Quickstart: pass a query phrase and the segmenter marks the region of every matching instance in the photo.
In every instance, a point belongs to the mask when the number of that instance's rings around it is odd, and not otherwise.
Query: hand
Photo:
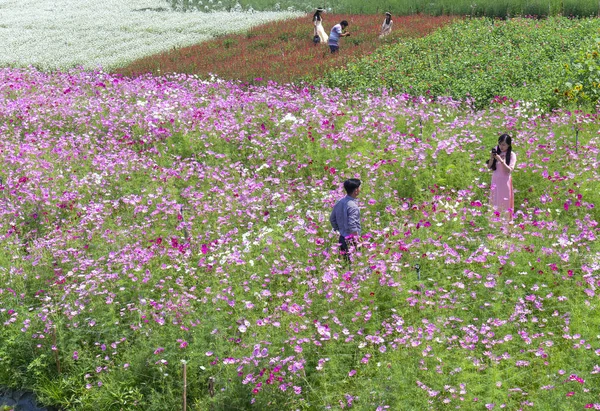
[[[504,161],[500,155],[498,154],[496,154],[494,158],[498,161],[503,163]]]

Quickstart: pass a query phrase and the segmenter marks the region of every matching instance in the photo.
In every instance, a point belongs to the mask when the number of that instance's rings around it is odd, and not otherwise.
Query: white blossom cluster
[[[4,0],[0,4],[0,66],[34,66],[45,70],[64,69],[80,66],[90,69],[118,67],[138,58],[173,48],[191,45],[220,35],[247,30],[253,26],[276,20],[297,17],[300,13],[287,11],[281,12],[180,12],[171,10],[168,3],[162,0]]]

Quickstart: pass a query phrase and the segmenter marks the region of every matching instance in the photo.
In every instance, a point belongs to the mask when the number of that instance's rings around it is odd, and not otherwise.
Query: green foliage
[[[547,20],[515,19],[507,21],[496,21],[488,19],[471,19],[460,21],[440,29],[428,37],[410,40],[394,45],[381,48],[371,55],[342,69],[329,72],[323,81],[327,86],[357,89],[377,89],[383,86],[398,92],[404,92],[416,95],[451,96],[458,99],[472,99],[476,107],[483,107],[493,102],[504,102],[496,96],[529,101],[545,109],[555,109],[561,101],[558,91],[564,82],[563,68],[574,60],[570,74],[575,77],[571,93],[586,91],[586,102],[594,103],[600,90],[597,86],[599,81],[597,44],[591,51],[589,46],[578,52],[581,42],[595,34],[600,27],[599,20],[571,20],[564,18],[551,18]]]
[[[228,38],[224,40],[223,43],[224,48],[228,49],[229,48],[233,46],[237,45],[237,41],[234,39]]]
[[[597,0],[482,0],[474,2],[473,0],[379,0],[375,1],[353,0],[342,0],[330,3],[317,4],[307,0],[223,0],[216,2],[197,0],[168,0],[172,8],[179,10],[186,10],[195,9],[203,11],[212,10],[283,10],[290,9],[310,12],[314,10],[316,6],[325,6],[327,10],[337,13],[362,14],[381,14],[386,11],[390,11],[394,15],[424,14],[437,15],[463,15],[497,17],[505,18],[515,16],[538,16],[559,15],[582,17],[588,17],[598,14],[599,6]]]
[[[600,38],[596,38],[583,42],[582,46],[577,53],[572,59],[570,63],[565,64],[564,69],[565,77],[567,80],[564,85],[565,89],[562,93],[562,98],[568,102],[574,102],[579,106],[592,105],[596,105],[600,97]],[[556,93],[560,93],[560,89],[556,89]]]

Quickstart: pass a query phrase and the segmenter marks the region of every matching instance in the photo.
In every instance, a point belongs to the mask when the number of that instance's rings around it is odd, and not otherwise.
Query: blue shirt
[[[330,34],[328,43],[329,45],[338,46],[338,42],[340,37],[342,33],[342,29],[341,24],[337,24],[332,27]]]
[[[360,217],[360,212],[357,204],[352,196],[347,195],[347,196],[337,202],[332,211],[330,217],[330,222],[333,229],[339,231],[340,235],[346,237],[351,233],[357,233],[360,235],[361,230]]]

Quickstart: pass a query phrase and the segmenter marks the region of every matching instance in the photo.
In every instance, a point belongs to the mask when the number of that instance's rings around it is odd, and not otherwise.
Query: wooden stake
[[[183,411],[187,411],[187,366],[186,362],[183,362]]]
[[[52,330],[52,335],[53,341],[55,362],[57,367],[57,370],[58,374],[61,374],[61,366],[59,357],[58,353],[58,349],[56,335],[56,326],[55,324]]]
[[[213,377],[209,377],[208,389],[210,397],[214,397],[214,379]]]

